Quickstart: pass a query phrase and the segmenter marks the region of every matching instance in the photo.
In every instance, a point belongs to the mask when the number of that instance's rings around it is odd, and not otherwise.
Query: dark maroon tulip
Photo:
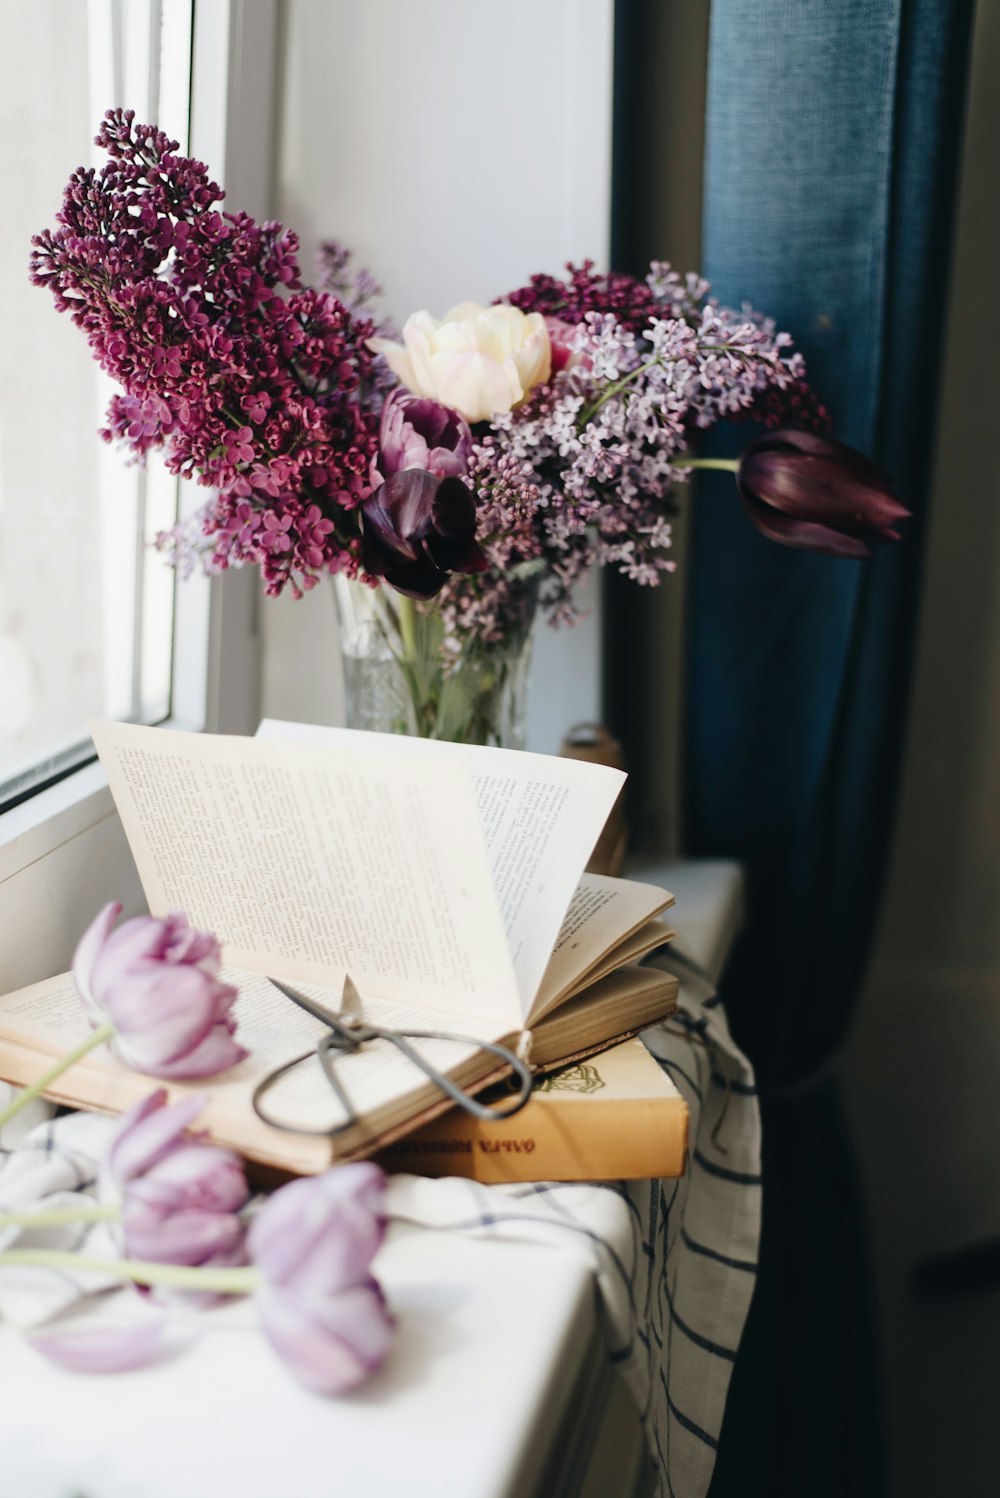
[[[751,445],[742,456],[736,475],[737,487],[752,522],[764,536],[787,546],[843,557],[864,558],[871,555],[872,543],[899,540],[896,524],[910,514],[894,495],[888,474],[861,453],[836,441],[801,431],[775,431]]]
[[[488,562],[475,539],[476,512],[473,494],[462,480],[452,475],[442,479],[422,469],[408,469],[392,475],[364,503],[362,510],[362,560],[367,573],[382,578],[403,594],[424,600],[436,596],[452,571],[471,573],[485,571]]]

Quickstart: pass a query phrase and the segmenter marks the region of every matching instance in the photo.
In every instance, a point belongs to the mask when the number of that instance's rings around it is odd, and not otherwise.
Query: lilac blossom
[[[653,585],[675,566],[671,551],[675,487],[689,478],[692,449],[699,436],[723,420],[751,419],[781,411],[783,401],[821,427],[825,414],[808,392],[802,359],[790,346],[790,338],[746,306],[736,311],[719,307],[702,277],[677,275],[666,263],[654,262],[644,283],[616,273],[599,277],[589,264],[570,269],[567,281],[541,276],[508,298],[513,304],[556,321],[557,369],[551,380],[510,413],[495,417],[469,471],[480,509],[479,541],[491,565],[485,575],[451,580],[442,598],[457,632],[478,631],[482,639],[501,637],[522,593],[517,580],[535,560],[542,606],[555,622],[572,621],[574,584],[593,566],[613,566],[635,583]],[[501,465],[534,490],[532,500],[495,515],[486,480]]]
[[[123,442],[140,461],[150,449],[162,449],[168,469],[218,491],[191,527],[164,540],[165,547],[191,545],[195,557],[212,570],[248,563],[260,566],[267,592],[302,591],[324,570],[355,565],[361,537],[354,512],[370,489],[369,469],[376,447],[377,417],[361,397],[374,362],[365,344],[374,324],[354,317],[336,296],[301,287],[296,236],[275,223],[258,223],[246,214],[220,212],[222,193],[200,162],[177,155],[177,144],[153,126],[136,125],[133,111],[112,110],[106,114],[96,141],[111,158],[100,171],[81,167],[69,180],[55,230],[34,237],[30,274],[85,333],[98,362],[124,389],[111,400],[105,437]],[[283,526],[279,545],[263,520],[278,504]]]

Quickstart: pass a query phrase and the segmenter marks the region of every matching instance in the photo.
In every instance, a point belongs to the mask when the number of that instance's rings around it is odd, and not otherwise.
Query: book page
[[[577,983],[581,974],[600,967],[601,959],[610,952],[625,945],[625,938],[649,923],[654,916],[673,903],[673,896],[661,887],[592,874],[584,874],[570,904],[555,944],[529,1018],[529,1024],[551,1010]]]
[[[492,876],[520,992],[524,1018],[528,1016],[580,876],[626,778],[622,771],[571,759],[479,746],[404,738],[408,751],[449,764],[465,765],[474,778],[476,800]],[[304,742],[334,745],[340,750],[361,744],[370,756],[389,752],[394,736],[320,726],[263,720],[257,735],[268,742]]]
[[[252,1090],[265,1075],[306,1052],[311,1054],[269,1092],[266,1104],[269,1115],[291,1125],[320,1130],[335,1128],[347,1119],[313,1051],[326,1026],[286,998],[260,974],[225,968],[220,976],[240,990],[234,1009],[239,1040],[252,1053],[240,1064],[213,1077],[166,1085],[173,1096],[197,1091],[211,1097],[211,1114],[226,1113],[236,1119],[235,1142],[248,1147],[261,1128],[251,1105]],[[5,1037],[36,1047],[41,1055],[60,1055],[84,1038],[90,1029],[71,974],[67,973],[0,998],[0,1051]],[[334,1063],[355,1114],[369,1116],[427,1088],[428,1078],[389,1041],[378,1040],[336,1058]],[[443,1072],[461,1071],[480,1054],[478,1042],[501,1038],[494,1024],[467,1022],[460,1040],[414,1040],[414,1047],[428,1063]],[[363,1018],[370,1023],[399,1030],[452,1029],[452,1016],[408,1005],[370,999],[363,1002]],[[130,1077],[141,1095],[162,1085],[155,1077],[130,1072],[103,1046],[86,1058],[84,1066]],[[334,1009],[340,996],[319,986],[302,984],[303,992]]]
[[[471,773],[451,761],[402,753],[371,755],[346,746],[332,756],[325,747],[177,732],[100,722],[91,727],[152,913],[183,909],[194,927],[216,933],[229,964],[289,979],[315,982],[338,990],[349,972],[364,997],[431,1006],[465,1020],[486,1021],[504,1030],[518,1029],[522,1011],[481,831]]]
[[[280,993],[260,975],[230,970],[222,976],[238,986],[240,995],[234,1008],[240,1040],[251,1050],[251,1057],[212,1084],[221,1101],[229,1090],[247,1092],[261,1076],[315,1046],[326,1027]],[[373,1040],[352,1052],[336,1055],[333,1064],[354,1112],[368,1116],[427,1085],[428,1077],[389,1040]],[[345,1122],[344,1112],[317,1059],[311,1057],[271,1090],[266,1105],[269,1113],[303,1126],[330,1128]],[[444,1074],[459,1071],[479,1054],[479,1042],[500,1039],[496,1025],[487,1022],[468,1021],[460,1039],[413,1040],[414,1048],[428,1064]],[[363,1000],[362,1015],[368,1023],[403,1032],[434,1029],[459,1030],[453,1016],[406,1004],[370,998]],[[313,985],[298,985],[305,994],[336,1010],[340,996]]]

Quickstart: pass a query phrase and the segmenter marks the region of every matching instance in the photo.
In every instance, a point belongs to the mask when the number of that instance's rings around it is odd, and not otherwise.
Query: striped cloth
[[[390,1207],[394,1215],[430,1226],[504,1239],[542,1241],[582,1254],[593,1270],[601,1294],[607,1351],[624,1376],[639,1409],[663,1498],[704,1498],[712,1475],[730,1376],[754,1288],[761,1215],[760,1122],[752,1069],[730,1036],[723,1008],[708,978],[679,952],[668,948],[655,964],[677,973],[681,983],[678,1009],[671,1021],[645,1032],[647,1046],[681,1091],[691,1111],[688,1172],[681,1179],[591,1184],[548,1183],[486,1187],[467,1180],[396,1177],[390,1184]]]
[[[707,980],[675,951],[657,960],[681,977],[680,1007],[672,1020],[645,1033],[647,1045],[684,1095],[691,1112],[689,1169],[681,1180],[624,1183],[485,1186],[467,1180],[394,1176],[388,1185],[389,1216],[403,1223],[515,1241],[545,1242],[583,1256],[599,1286],[608,1355],[623,1373],[640,1413],[664,1498],[703,1498],[710,1481],[731,1371],[753,1290],[760,1221],[760,1127],[752,1071],[730,1037],[723,1010]],[[112,1123],[83,1113],[55,1119],[38,1103],[14,1121],[0,1139],[0,1211],[69,1204],[90,1193]],[[104,1284],[92,1276],[10,1268],[0,1272],[0,1318],[22,1325],[38,1324]],[[76,1247],[106,1257],[115,1251],[105,1224],[43,1230],[22,1245]]]

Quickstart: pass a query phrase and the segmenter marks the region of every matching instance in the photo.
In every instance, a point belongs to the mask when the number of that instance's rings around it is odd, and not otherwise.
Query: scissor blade
[[[346,973],[342,990],[340,1014],[343,1017],[361,1020],[363,1017],[361,996],[358,989],[350,975]]]
[[[316,1000],[311,998],[280,980],[268,976],[268,981],[287,998],[320,1022],[335,1030],[339,1023],[340,1015]]]

